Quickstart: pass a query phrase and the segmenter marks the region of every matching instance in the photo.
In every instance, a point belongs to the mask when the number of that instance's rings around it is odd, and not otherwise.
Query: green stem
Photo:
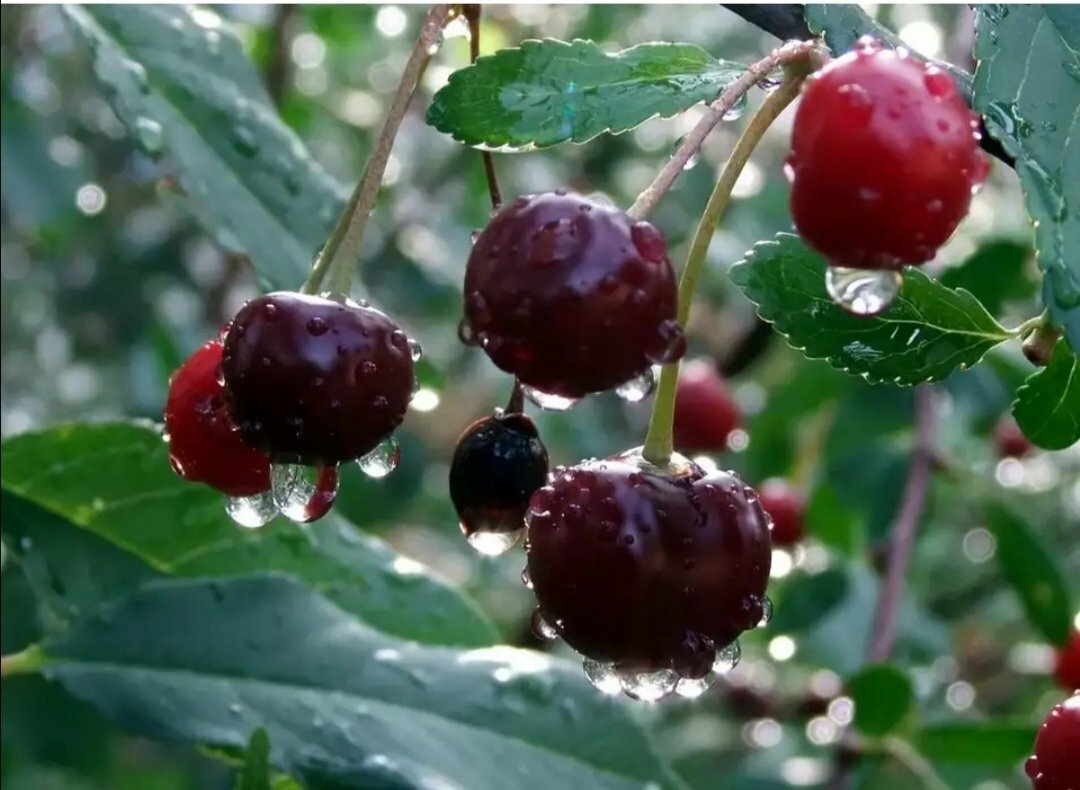
[[[905,767],[912,775],[920,781],[925,790],[950,790],[950,786],[940,777],[931,763],[913,746],[905,740],[896,736],[886,736],[881,740],[885,753],[892,757]]]
[[[733,187],[754,149],[766,131],[786,107],[797,97],[802,83],[808,74],[806,63],[792,62],[781,85],[768,95],[748,123],[723,168],[696,230],[679,285],[677,319],[680,324],[685,327],[699,276],[704,264],[708,247],[721,217],[729,204]],[[679,362],[663,366],[643,450],[643,458],[661,467],[666,466],[673,451],[673,415]]]
[[[5,678],[16,675],[33,673],[48,663],[50,659],[40,645],[33,644],[18,652],[0,658],[0,676]]]
[[[452,15],[452,5],[441,4],[430,8],[405,66],[386,119],[365,166],[363,174],[329,240],[317,257],[310,276],[301,289],[305,294],[326,291],[339,295],[347,295],[350,290],[365,231],[375,204],[394,141],[413,95],[438,43],[443,28]]]

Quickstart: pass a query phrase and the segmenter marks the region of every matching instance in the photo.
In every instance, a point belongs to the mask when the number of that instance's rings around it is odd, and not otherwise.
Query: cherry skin
[[[246,445],[226,409],[223,390],[218,378],[222,355],[222,343],[215,339],[206,343],[193,353],[171,378],[164,416],[172,468],[185,480],[204,483],[230,496],[241,497],[251,496],[269,489],[269,460],[265,455]]]
[[[533,494],[528,515],[527,568],[542,617],[580,654],[625,672],[652,672],[669,668],[685,678],[700,678],[708,672],[718,651],[762,619],[771,558],[767,518],[752,491],[733,472],[707,472],[679,456],[679,473],[668,473],[644,463],[634,451],[603,461],[591,460],[558,472],[550,484]]]
[[[795,545],[803,539],[805,531],[805,515],[806,503],[805,498],[799,490],[783,479],[775,478],[766,481],[759,489],[761,505],[773,520],[773,526],[771,534],[772,545],[784,547]]]
[[[994,434],[994,444],[999,458],[1022,458],[1030,454],[1035,448],[1031,442],[1023,433],[1013,418],[1007,415],[999,420],[995,427]]]
[[[616,387],[646,372],[653,363],[672,362],[685,352],[685,338],[676,320],[676,283],[662,234],[648,222],[636,222],[612,205],[574,194],[556,192],[521,197],[500,211],[477,238],[468,260],[465,277],[463,336],[479,344],[499,368],[518,377],[523,384],[542,392],[572,398]]]
[[[967,213],[973,192],[987,177],[989,162],[979,147],[979,118],[967,107],[950,75],[900,50],[885,49],[875,40],[864,36],[853,50],[834,60],[808,79],[793,124],[791,151],[785,170],[791,182],[791,209],[795,227],[806,242],[824,256],[830,265],[862,269],[896,269],[929,261]]]
[[[465,430],[457,442],[450,470],[449,481],[450,495],[460,520],[462,530],[467,538],[482,532],[512,535],[523,531],[525,515],[531,495],[546,482],[548,471],[548,454],[532,420],[523,413],[498,414],[478,420]]]
[[[1034,746],[1034,752],[1025,765],[1025,770],[1032,783],[1033,790],[1075,790],[1080,787],[1080,760],[1077,755],[1080,748],[1080,690],[1053,708],[1039,729]]]
[[[699,453],[720,452],[728,449],[728,436],[740,426],[741,418],[740,412],[724,380],[719,374],[713,364],[705,360],[694,360],[681,365],[676,392],[673,437],[675,449],[684,453]]]
[[[226,337],[222,367],[228,406],[246,441],[267,453],[273,461],[327,467],[362,456],[371,451],[402,422],[413,388],[413,361],[408,337],[392,319],[376,309],[355,303],[280,291],[252,299],[238,312]]]
[[[1074,630],[1071,634],[1067,643],[1056,650],[1054,675],[1058,684],[1063,688],[1070,691],[1080,690],[1080,630]]]

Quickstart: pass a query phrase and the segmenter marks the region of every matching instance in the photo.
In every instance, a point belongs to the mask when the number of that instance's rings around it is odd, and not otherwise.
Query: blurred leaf
[[[221,496],[207,487],[185,482],[170,470],[167,447],[156,429],[142,423],[115,422],[86,425],[67,425],[7,439],[2,446],[4,462],[0,471],[3,488],[62,515],[89,534],[137,557],[159,573],[180,576],[221,576],[272,569],[295,575],[339,605],[388,633],[424,642],[473,646],[491,643],[495,631],[471,600],[433,577],[421,564],[400,556],[376,538],[360,533],[333,514],[303,528],[280,519],[258,530],[239,529],[225,514]],[[58,553],[45,561],[56,562],[83,542],[82,535],[77,543],[56,545]]]
[[[1073,349],[1080,352],[1080,259],[1074,252],[1080,245],[1080,42],[1080,6],[1020,5],[985,4],[976,6],[976,33],[974,54],[978,62],[974,86],[974,106],[984,117],[987,129],[1015,159],[1029,214],[1033,221],[1038,264],[1044,273],[1043,298],[1053,320],[1062,328]]]
[[[247,252],[264,282],[274,287],[295,288],[305,279],[316,251],[326,239],[345,200],[338,184],[314,161],[298,137],[278,117],[253,66],[244,55],[239,39],[225,27],[200,24],[212,11],[192,7],[149,5],[125,7],[114,5],[68,5],[64,12],[91,50],[95,74],[106,89],[115,111],[144,150],[152,157],[165,157],[202,223],[229,250]]]
[[[816,486],[807,504],[806,519],[809,533],[826,545],[848,556],[853,556],[862,547],[863,537],[858,516],[843,503],[833,487],[828,484]]]
[[[1080,362],[1063,338],[1057,342],[1048,364],[1031,375],[1017,391],[1012,410],[1014,417],[1026,436],[1035,444],[1045,449],[1054,450],[1066,449],[1080,440]]]
[[[1033,527],[1015,513],[1000,506],[993,506],[988,513],[988,526],[996,540],[996,556],[1003,574],[1016,591],[1020,598],[1031,624],[1052,644],[1061,645],[1066,643],[1072,627],[1073,609],[1063,571],[1055,554],[1051,553],[1036,535]]]
[[[991,722],[970,722],[950,724],[924,725],[918,732],[918,748],[928,759],[943,762],[1000,764],[1012,766],[1020,762],[1031,753],[1037,730],[1036,726],[995,721]]]
[[[773,323],[791,345],[813,359],[823,358],[837,368],[874,382],[893,382],[907,385],[942,379],[954,370],[975,364],[991,348],[1012,337],[970,294],[944,287],[913,267],[904,270],[904,285],[894,304],[881,315],[870,317],[851,316],[833,303],[825,290],[825,261],[792,234],[778,234],[774,241],[760,242],[731,271],[731,278],[759,308],[760,317]]]
[[[456,786],[472,790],[564,787],[639,788],[650,781],[672,788],[676,783],[619,701],[597,694],[578,668],[542,654],[505,647],[464,652],[401,641],[382,634],[290,579],[272,576],[150,583],[68,635],[46,643],[45,652],[56,661],[43,670],[127,729],[152,738],[193,742],[222,748],[242,748],[253,728],[265,727],[274,745],[275,763],[300,780],[358,787]]]
[[[938,279],[941,284],[954,289],[962,288],[973,294],[991,314],[998,314],[1006,303],[1012,300],[1029,299],[1036,293],[1036,283],[1027,277],[1025,269],[1031,251],[1028,245],[1003,239],[984,244],[961,264],[946,270]]]
[[[530,149],[546,147],[568,141],[581,144],[605,132],[623,133],[656,116],[669,118],[701,102],[711,101],[746,69],[742,65],[717,60],[695,44],[646,43],[609,55],[596,42],[581,40],[570,42],[547,39],[523,41],[520,47],[500,50],[451,75],[449,83],[436,94],[426,116],[429,124],[460,142],[494,148]]]
[[[271,782],[269,761],[270,747],[269,736],[265,728],[259,727],[252,732],[248,742],[243,765],[236,782],[236,790],[271,790],[272,786]]]
[[[912,707],[914,702],[914,692],[908,676],[894,666],[883,664],[868,667],[846,682],[846,688],[854,703],[854,724],[864,735],[881,736],[891,731],[899,725]]]
[[[789,633],[807,629],[829,614],[831,610],[840,604],[848,593],[848,578],[842,570],[830,569],[816,574],[801,574],[792,578],[784,585],[782,597],[776,607],[775,614],[768,627],[774,631]]]

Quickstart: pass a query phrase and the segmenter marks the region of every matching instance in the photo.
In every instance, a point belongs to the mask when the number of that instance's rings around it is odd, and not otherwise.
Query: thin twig
[[[297,8],[296,4],[283,4],[275,8],[275,14],[271,28],[271,47],[270,58],[266,71],[265,80],[268,94],[275,105],[280,107],[290,75],[290,49]]]
[[[637,198],[627,213],[635,219],[642,219],[648,216],[660,200],[671,188],[685,166],[699,150],[707,136],[731,109],[748,93],[751,88],[779,67],[788,63],[808,57],[819,46],[813,41],[796,41],[786,43],[752,65],[740,76],[725,87],[716,100],[709,105],[705,114],[683,140],[653,181]]]
[[[468,4],[463,7],[463,13],[468,23],[470,32],[470,62],[474,64],[479,56],[480,50],[481,29],[480,22],[482,5],[478,4]],[[501,192],[498,184],[493,157],[490,151],[482,150],[481,154],[493,211],[498,211],[502,203]]]

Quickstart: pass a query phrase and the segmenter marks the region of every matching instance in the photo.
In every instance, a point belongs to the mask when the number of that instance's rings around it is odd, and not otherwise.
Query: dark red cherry
[[[265,455],[246,445],[226,409],[219,373],[222,356],[222,343],[216,339],[204,344],[181,366],[171,379],[164,416],[171,463],[175,471],[184,479],[204,483],[231,496],[248,497],[269,489],[269,460]]]
[[[248,443],[265,451],[275,461],[326,467],[357,458],[371,451],[402,422],[413,388],[413,359],[408,336],[391,318],[376,309],[347,301],[280,291],[253,299],[239,311],[226,337],[222,367],[228,406]]]
[[[525,527],[524,519],[530,496],[547,481],[548,454],[532,420],[523,413],[498,414],[478,420],[465,430],[457,442],[449,474],[450,495],[460,520],[462,530],[472,545],[484,553],[497,553],[513,544]]]
[[[1035,740],[1034,751],[1025,764],[1025,770],[1032,783],[1033,790],[1076,790],[1080,785],[1080,691],[1076,691],[1072,696],[1053,708],[1041,726]]]
[[[765,596],[771,557],[767,518],[752,490],[732,472],[708,472],[680,457],[677,473],[664,472],[644,462],[633,452],[602,461],[589,461],[561,471],[532,497],[528,517],[528,571],[543,619],[578,652],[621,673],[677,672],[681,678],[698,678],[708,671],[718,650],[731,644],[743,631],[758,625],[768,604]]]
[[[674,443],[676,450],[685,453],[699,453],[720,452],[728,449],[728,436],[740,425],[741,417],[740,412],[725,382],[712,363],[706,360],[695,360],[682,364],[679,375],[674,412]]]
[[[477,239],[467,263],[464,287],[464,335],[479,343],[498,367],[517,376],[523,384],[545,393],[573,398],[612,388],[640,376],[654,363],[675,361],[685,352],[685,336],[675,319],[676,284],[663,237],[649,222],[636,222],[615,206],[579,195],[556,192],[520,197],[495,216]]]
[[[999,458],[1021,458],[1030,454],[1036,448],[1024,434],[1011,416],[1006,415],[1001,418],[995,426],[994,437],[994,442]]]
[[[1074,630],[1071,634],[1067,643],[1056,650],[1054,675],[1058,684],[1063,688],[1070,691],[1080,690],[1080,630]]]
[[[774,478],[766,481],[759,489],[760,501],[762,507],[771,518],[773,523],[771,537],[773,546],[793,546],[804,538],[806,501],[803,493],[783,479]]]

